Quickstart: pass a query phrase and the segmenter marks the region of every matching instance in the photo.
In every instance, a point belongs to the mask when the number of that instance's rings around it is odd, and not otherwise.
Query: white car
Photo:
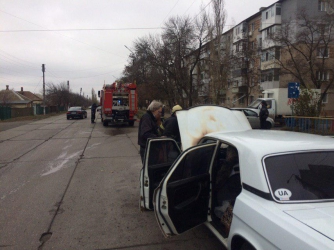
[[[168,138],[152,139],[148,141],[140,178],[140,206],[142,210],[154,210],[159,226],[166,237],[177,235],[204,223],[229,250],[254,249],[262,250],[277,249],[334,249],[334,138],[293,132],[262,130],[253,130],[243,113],[216,106],[201,106],[177,112],[177,117],[180,130],[183,153],[174,140]]]
[[[250,109],[246,108],[231,108],[232,110],[236,110],[241,111],[244,113],[250,124],[253,129],[260,129],[261,127],[260,123],[259,114],[256,112]],[[275,126],[275,123],[273,119],[269,117],[266,120],[266,128],[269,129],[270,129]]]

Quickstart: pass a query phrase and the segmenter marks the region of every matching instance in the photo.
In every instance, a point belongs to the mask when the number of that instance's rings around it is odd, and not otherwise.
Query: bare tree
[[[95,91],[93,87],[91,91],[92,97],[92,102],[97,104],[98,102],[97,96]]]
[[[220,97],[221,97],[221,91],[226,87],[228,76],[229,68],[229,64],[226,59],[229,57],[225,45],[227,44],[223,42],[223,38],[222,36],[225,25],[226,16],[225,5],[224,0],[212,0],[213,11],[213,19],[208,18],[208,29],[210,40],[209,46],[210,50],[209,62],[210,76],[210,94],[213,103],[218,104],[222,101]]]

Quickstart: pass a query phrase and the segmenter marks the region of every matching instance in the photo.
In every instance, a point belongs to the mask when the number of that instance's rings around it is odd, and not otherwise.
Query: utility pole
[[[43,110],[44,116],[46,112],[45,111],[45,64],[42,64],[43,79]]]
[[[80,88],[80,95],[81,97],[82,89],[82,88]]]

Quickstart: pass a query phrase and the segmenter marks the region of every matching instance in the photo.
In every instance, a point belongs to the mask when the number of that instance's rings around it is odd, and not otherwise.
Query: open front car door
[[[162,138],[160,139],[148,139],[147,145],[144,157],[144,162],[140,177],[140,206],[141,210],[153,210],[153,205],[152,200],[154,191],[170,168],[181,152],[179,147],[175,140],[168,138]]]
[[[205,222],[209,213],[210,187],[210,168],[217,144],[215,143],[200,145],[190,148],[181,154],[177,161],[173,166],[164,179],[156,189],[154,193],[154,208],[156,217],[163,232],[166,237],[174,235],[180,234],[192,228]]]

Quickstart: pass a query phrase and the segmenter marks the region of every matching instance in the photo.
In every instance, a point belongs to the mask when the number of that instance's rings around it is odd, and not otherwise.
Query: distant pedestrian
[[[96,103],[93,103],[91,107],[91,123],[95,123],[95,118],[96,110],[97,106]]]
[[[177,111],[182,110],[182,108],[180,105],[176,105],[172,108],[172,112],[171,117],[170,117],[164,121],[166,122],[163,123],[164,131],[163,135],[174,139],[176,142],[180,144],[181,142],[180,133],[177,119],[176,115]]]
[[[261,104],[262,106],[260,110],[259,117],[260,121],[261,129],[267,129],[266,124],[266,119],[268,118],[269,114],[269,112],[267,108],[267,103],[264,101],[262,101]]]
[[[143,162],[147,139],[150,138],[154,138],[159,136],[158,132],[158,128],[157,119],[159,119],[161,115],[162,109],[163,104],[159,102],[154,100],[150,104],[147,109],[147,112],[141,117],[139,125],[138,136],[138,144],[140,147],[140,154],[142,162]]]

